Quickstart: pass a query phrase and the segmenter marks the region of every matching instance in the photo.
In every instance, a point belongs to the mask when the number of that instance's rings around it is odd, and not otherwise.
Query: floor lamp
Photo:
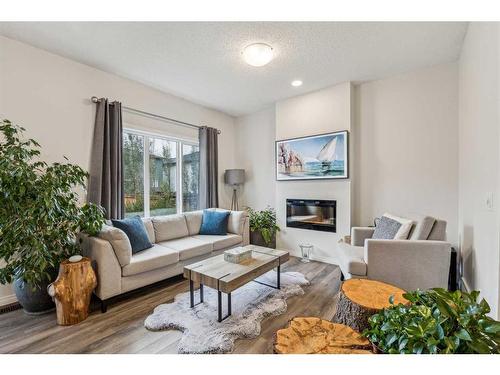
[[[231,210],[235,211],[239,210],[237,195],[237,190],[239,185],[243,185],[245,181],[245,169],[229,169],[225,171],[225,183],[232,186],[233,190],[231,205]]]

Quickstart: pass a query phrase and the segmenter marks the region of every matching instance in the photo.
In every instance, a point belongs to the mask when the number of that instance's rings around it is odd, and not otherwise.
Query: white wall
[[[361,84],[355,87],[355,103],[356,109],[355,132],[356,145],[355,176],[356,182],[353,186],[353,225],[373,225],[373,219],[387,212],[399,214],[418,213],[431,215],[448,221],[447,230],[448,240],[457,245],[458,177],[458,79],[457,63],[452,63],[433,67],[376,81]]]
[[[336,244],[339,238],[349,233],[351,222],[351,184],[349,179],[336,180],[284,181],[276,181],[276,203],[278,223],[282,229],[279,233],[277,246],[288,249],[293,254],[300,254],[299,243],[309,242],[314,245],[312,258],[327,262],[336,263],[335,254]],[[276,140],[280,140],[298,137],[344,130],[350,131],[352,111],[351,102],[351,94],[352,88],[350,83],[344,83],[332,87],[278,102],[276,106]],[[323,199],[337,200],[337,233],[320,232],[286,227],[286,198]]]
[[[275,109],[273,105],[272,107],[254,114],[237,118],[236,125],[236,139],[237,149],[236,153],[237,163],[237,168],[245,168],[246,180],[244,185],[241,189],[239,199],[240,207],[249,206],[255,209],[261,210],[269,206],[275,208],[275,167],[274,163],[275,129]]]
[[[230,191],[223,185],[223,174],[225,169],[235,167],[234,131],[234,118],[225,114],[158,91],[143,85],[90,67],[4,37],[0,37],[0,117],[9,119],[27,129],[27,136],[37,139],[42,144],[42,158],[50,162],[63,160],[63,154],[71,161],[88,170],[95,112],[95,105],[88,99],[94,95],[119,100],[125,105],[187,122],[215,127],[222,131],[219,140],[220,205],[227,208],[230,204]],[[169,124],[149,121],[128,115],[124,120],[160,132],[167,131],[182,136],[193,137],[192,131]],[[3,298],[11,292],[9,286],[0,288],[0,304],[9,302],[11,297]]]
[[[459,228],[460,244],[464,265],[464,279],[469,289],[479,290],[492,308],[492,315],[500,318],[499,303],[499,272],[500,262],[499,249],[500,226],[499,214],[500,186],[499,182],[500,152],[499,110],[500,106],[499,87],[499,43],[500,39],[498,23],[470,23],[465,39],[459,63]],[[489,193],[493,195],[493,207],[489,209],[485,201]]]

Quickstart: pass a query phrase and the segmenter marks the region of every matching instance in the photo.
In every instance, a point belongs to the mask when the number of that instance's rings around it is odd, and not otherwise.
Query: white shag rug
[[[248,283],[232,293],[232,315],[219,323],[217,319],[217,291],[208,287],[204,287],[204,302],[190,309],[189,292],[179,294],[175,298],[174,302],[157,306],[154,311],[145,321],[145,328],[152,330],[158,330],[177,329],[183,332],[178,348],[178,353],[224,353],[231,352],[234,346],[234,341],[239,338],[256,338],[260,333],[262,320],[270,316],[275,316],[284,313],[287,309],[286,299],[293,296],[305,294],[301,286],[310,284],[303,274],[296,272],[283,272],[281,276],[281,289],[279,290],[253,282]],[[276,271],[270,271],[256,280],[272,285],[276,284]],[[227,313],[227,294],[222,294],[223,316]],[[195,303],[199,302],[199,290],[195,290]]]

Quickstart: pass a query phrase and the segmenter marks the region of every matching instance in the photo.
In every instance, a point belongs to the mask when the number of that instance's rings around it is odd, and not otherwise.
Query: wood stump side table
[[[58,277],[48,288],[48,292],[55,302],[57,315],[57,323],[60,325],[71,325],[76,324],[86,319],[89,314],[89,306],[92,293],[97,285],[97,280],[89,258],[85,257],[79,261],[74,263],[67,260],[63,261],[60,265]]]
[[[405,291],[392,285],[378,281],[366,279],[350,279],[343,282],[340,289],[336,312],[332,321],[344,324],[360,332],[369,327],[368,318],[383,309],[391,306],[389,299],[393,295],[395,305],[402,304],[410,304],[403,296]]]
[[[371,343],[357,332],[349,327],[342,324],[333,323],[316,317],[296,317],[291,320],[288,327],[277,331],[275,335],[274,349],[274,353],[279,354],[373,354]]]

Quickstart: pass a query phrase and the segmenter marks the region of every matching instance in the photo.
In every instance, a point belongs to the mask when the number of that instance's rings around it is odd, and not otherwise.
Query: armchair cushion
[[[416,224],[414,226],[410,234],[409,240],[427,240],[434,224],[436,219],[430,216],[416,215],[418,216],[412,217],[412,218]]]
[[[351,230],[351,244],[355,246],[363,246],[366,239],[371,238],[372,238],[375,228],[373,227],[353,227]]]
[[[356,246],[350,245],[342,241],[338,242],[338,257],[339,265],[341,269],[344,274],[348,273],[357,276],[365,276],[367,273],[367,265],[364,260],[364,250],[363,246]]]

